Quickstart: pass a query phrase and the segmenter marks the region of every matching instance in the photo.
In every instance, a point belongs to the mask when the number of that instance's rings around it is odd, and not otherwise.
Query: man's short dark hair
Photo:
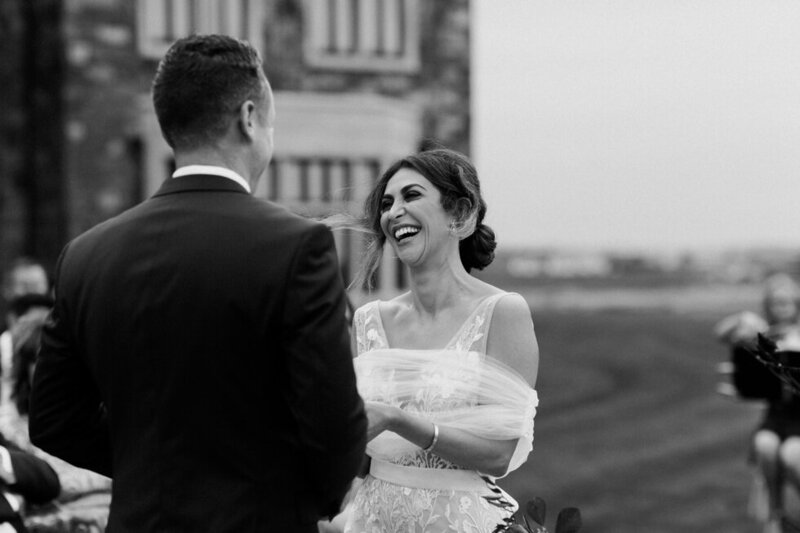
[[[248,99],[258,103],[268,97],[266,79],[263,74],[261,59],[256,49],[245,42],[223,35],[195,35],[175,41],[160,63],[153,82],[152,91],[154,106],[164,138],[172,148],[191,149],[206,145],[220,137],[226,130],[240,105]]]

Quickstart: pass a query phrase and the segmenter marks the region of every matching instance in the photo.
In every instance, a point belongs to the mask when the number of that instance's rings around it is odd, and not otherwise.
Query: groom
[[[31,437],[35,445],[76,465],[114,477],[108,532],[316,532],[318,518],[335,514],[364,453],[366,417],[356,389],[345,319],[345,298],[332,236],[327,227],[250,196],[272,155],[275,113],[272,94],[257,52],[247,44],[221,35],[193,36],[175,42],[159,65],[151,91],[162,133],[174,151],[177,170],[151,199],[79,236],[64,248],[56,270],[56,303],[45,329],[34,380],[30,420]]]

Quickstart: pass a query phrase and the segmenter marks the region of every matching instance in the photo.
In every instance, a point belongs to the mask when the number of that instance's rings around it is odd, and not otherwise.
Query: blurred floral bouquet
[[[546,513],[546,504],[541,498],[535,497],[526,504],[524,511],[521,508],[517,515],[517,523],[510,526],[506,531],[509,533],[549,533],[545,525]],[[582,528],[582,518],[579,509],[572,507],[562,508],[557,517],[555,527],[555,533],[576,533]],[[519,516],[523,521],[519,524]]]

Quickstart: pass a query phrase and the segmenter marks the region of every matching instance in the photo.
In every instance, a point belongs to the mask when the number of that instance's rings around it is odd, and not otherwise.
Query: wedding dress
[[[379,401],[393,405],[445,427],[455,427],[485,438],[500,440],[519,439],[508,470],[519,468],[532,448],[533,421],[538,403],[537,394],[518,373],[486,353],[487,334],[495,304],[506,292],[483,299],[444,349],[420,350],[390,348],[381,319],[378,301],[369,303],[356,310],[354,321],[358,354],[354,361],[359,390],[365,401]],[[488,533],[504,531],[518,507],[516,502],[495,484],[494,478],[471,470],[466,470],[436,455],[435,448],[431,454],[391,432],[384,432],[368,444],[367,451],[371,458],[370,472],[356,492],[351,503],[345,533],[443,532]]]

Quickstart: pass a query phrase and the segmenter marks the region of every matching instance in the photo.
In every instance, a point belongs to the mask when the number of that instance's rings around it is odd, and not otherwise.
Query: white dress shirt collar
[[[251,189],[249,184],[241,175],[230,169],[222,167],[209,165],[189,165],[178,168],[172,175],[173,178],[177,178],[190,175],[195,175],[200,174],[221,176],[232,180],[240,185],[249,193],[251,193]]]

